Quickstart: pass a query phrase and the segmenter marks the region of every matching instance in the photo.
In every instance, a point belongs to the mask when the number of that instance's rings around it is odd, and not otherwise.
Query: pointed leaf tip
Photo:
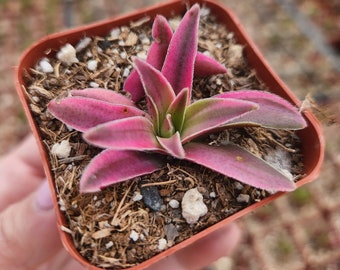
[[[259,104],[259,109],[236,119],[227,125],[237,125],[241,124],[246,125],[255,125],[269,128],[297,130],[305,128],[307,124],[304,118],[297,108],[286,100],[277,95],[268,92],[256,90],[241,90],[237,91],[232,91],[217,95],[216,98],[229,98],[253,102]]]
[[[192,83],[194,71],[194,65],[197,53],[198,37],[199,5],[195,4],[191,9],[187,11],[175,32],[170,42],[168,50],[162,70],[163,75],[165,76],[172,86],[177,95],[183,88],[192,88]]]

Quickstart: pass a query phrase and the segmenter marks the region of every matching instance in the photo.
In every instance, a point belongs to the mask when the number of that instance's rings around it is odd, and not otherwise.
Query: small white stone
[[[59,143],[55,143],[52,147],[51,152],[59,158],[65,158],[69,157],[71,149],[71,146],[69,142],[70,141],[64,140]]]
[[[74,47],[70,44],[68,42],[65,46],[61,47],[60,51],[57,54],[57,58],[62,62],[70,66],[71,65],[74,63],[78,63],[79,61],[76,56],[76,51]]]
[[[147,36],[143,36],[141,39],[141,43],[144,45],[149,45],[151,43],[149,38]]]
[[[45,58],[43,59],[39,62],[39,66],[42,71],[42,72],[46,73],[50,73],[54,72],[54,68],[52,66],[49,62],[48,59]]]
[[[121,31],[120,32],[120,28],[116,27],[117,28],[113,28],[110,33],[111,38],[116,39],[118,39],[120,35]]]
[[[93,81],[89,83],[90,87],[93,88],[98,88],[99,86],[99,84],[95,82],[93,82]]]
[[[86,48],[90,43],[91,43],[92,39],[88,37],[84,37],[86,38],[81,39],[78,44],[77,44],[75,48],[76,52],[79,52]]]
[[[106,249],[109,249],[110,248],[114,245],[113,241],[109,241],[109,242],[105,244]]]
[[[145,236],[142,232],[139,237],[140,239],[140,240],[144,241],[145,240]]]
[[[138,58],[143,59],[145,60],[147,57],[147,55],[145,51],[140,51],[142,52],[138,52],[137,55]]]
[[[135,243],[139,238],[139,234],[134,230],[132,230],[130,234],[130,239],[132,239]]]
[[[120,56],[122,59],[126,59],[127,57],[127,53],[126,52],[122,52],[121,51]]]
[[[216,198],[216,193],[214,192],[210,192],[209,197],[212,198]]]
[[[163,238],[161,238],[160,240],[159,238],[158,245],[158,249],[161,251],[166,249],[167,247],[167,240]]]
[[[236,198],[237,202],[242,203],[248,203],[250,200],[250,196],[247,194],[241,194]]]
[[[87,64],[87,68],[92,71],[95,71],[97,68],[98,63],[97,60],[92,59],[88,61]]]
[[[142,200],[143,197],[140,192],[136,192],[135,191],[134,196],[132,199],[134,202]]]
[[[180,203],[176,200],[174,199],[170,200],[169,203],[170,207],[174,209],[178,208]]]
[[[129,68],[126,68],[123,70],[123,74],[121,75],[125,78],[129,76],[128,75],[130,74],[130,72]]]
[[[197,222],[199,218],[203,216],[208,212],[208,208],[207,207],[204,203],[202,194],[196,189],[198,188],[194,188],[187,191],[184,195],[182,201],[182,215],[185,219],[188,224],[193,224]]]
[[[241,183],[237,182],[234,182],[234,187],[238,190],[242,190],[244,187]]]

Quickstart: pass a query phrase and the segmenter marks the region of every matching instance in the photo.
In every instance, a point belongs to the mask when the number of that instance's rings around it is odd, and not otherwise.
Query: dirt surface
[[[304,35],[291,18],[274,0],[257,1],[249,0],[244,4],[234,0],[219,1],[234,11],[248,32],[274,69],[298,97],[302,99],[309,93],[321,102],[316,112],[324,124],[325,138],[327,143],[325,164],[318,180],[244,218],[238,222],[244,231],[244,240],[232,258],[225,258],[209,268],[217,269],[340,269],[340,204],[338,197],[340,187],[337,183],[340,166],[340,142],[338,136],[340,130],[339,124],[327,125],[335,118],[339,119],[340,87],[339,75],[332,68],[331,64],[312,44]],[[68,7],[72,20],[68,19],[66,11],[60,1],[52,0],[44,1],[40,0],[36,1],[23,0],[11,1],[0,1],[0,46],[2,50],[0,57],[0,79],[1,83],[0,96],[0,155],[11,149],[29,130],[14,89],[13,76],[12,71],[24,49],[35,40],[51,32],[59,31],[72,22],[77,25],[113,16],[121,12],[127,12],[157,2],[149,0],[137,1],[124,0],[112,1],[74,1],[72,7]],[[297,4],[299,11],[309,17],[320,1],[308,1],[308,5],[301,3],[304,1],[290,1]],[[318,22],[323,21],[317,14],[312,13],[314,21],[318,27]],[[321,32],[324,26],[320,25]]]

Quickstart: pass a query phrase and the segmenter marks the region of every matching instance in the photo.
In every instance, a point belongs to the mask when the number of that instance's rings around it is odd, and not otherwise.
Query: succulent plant
[[[81,90],[72,90],[69,97],[51,101],[48,106],[49,111],[57,118],[69,126],[83,133],[83,139],[90,144],[106,149],[92,159],[83,173],[80,182],[80,192],[94,192],[112,184],[150,173],[160,169],[165,165],[158,155],[169,155],[178,159],[184,159],[201,165],[255,187],[270,190],[291,191],[296,186],[290,177],[253,154],[232,143],[216,146],[208,145],[199,140],[202,136],[229,128],[243,126],[256,126],[269,128],[298,130],[306,126],[305,120],[295,107],[280,97],[267,92],[255,90],[244,90],[227,92],[192,102],[191,96],[194,67],[198,63],[207,70],[205,74],[214,73],[220,69],[220,63],[209,71],[209,66],[213,66],[216,61],[199,55],[197,50],[199,7],[196,3],[185,15],[174,35],[160,16],[155,19],[162,22],[153,23],[153,37],[158,37],[159,33],[168,32],[164,48],[159,44],[153,44],[148,54],[153,54],[158,50],[161,56],[149,56],[146,61],[137,58],[133,59],[136,73],[131,73],[133,84],[137,85],[140,79],[147,105],[145,110],[138,108],[130,98],[110,90],[98,88],[89,88]],[[140,98],[139,89],[133,96]],[[155,65],[154,57],[159,63]]]

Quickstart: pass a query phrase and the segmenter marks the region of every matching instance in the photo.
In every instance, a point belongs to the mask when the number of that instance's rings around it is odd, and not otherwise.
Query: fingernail
[[[41,186],[39,188],[37,192],[36,202],[38,209],[45,211],[51,210],[53,208],[53,204],[49,188],[47,180],[45,180]]]

